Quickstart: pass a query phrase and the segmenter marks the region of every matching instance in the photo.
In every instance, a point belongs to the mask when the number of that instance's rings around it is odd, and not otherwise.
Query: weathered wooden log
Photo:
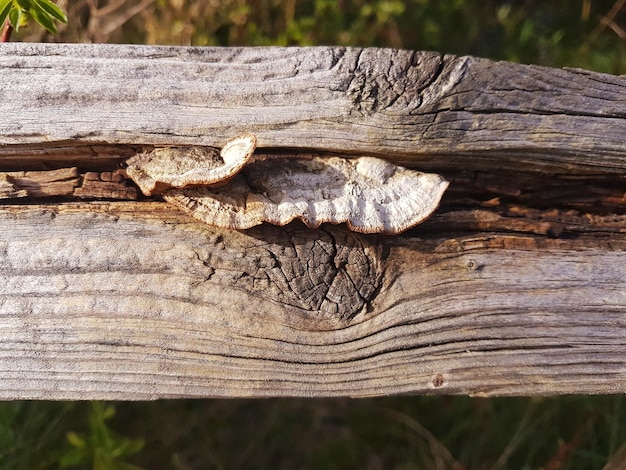
[[[564,240],[518,235],[475,234],[449,238],[364,236],[334,226],[312,231],[295,224],[284,228],[267,226],[240,233],[211,229],[159,203],[102,203],[5,208],[1,212],[3,263],[0,374],[0,398],[96,398],[143,399],[184,396],[363,396],[416,392],[528,395],[555,393],[613,393],[626,390],[624,338],[626,334],[626,236]]]
[[[7,44],[0,52],[0,143],[3,202],[0,206],[0,399],[151,399],[172,397],[367,396],[403,393],[444,393],[486,395],[536,395],[570,393],[621,393],[626,391],[626,191],[626,79],[583,71],[560,70],[404,51],[332,48],[189,49],[164,47]],[[441,170],[452,183],[439,211],[425,223],[397,237],[355,234],[341,226],[325,226],[313,231],[296,222],[285,227],[261,226],[243,232],[210,228],[156,198],[140,198],[115,170],[136,151],[158,145],[220,145],[240,132],[255,132],[264,153],[334,152],[349,155],[368,153],[416,167]],[[45,189],[62,181],[64,192]]]
[[[204,145],[220,147],[235,135],[250,132],[257,134],[260,147],[285,148],[377,155],[405,164],[442,167],[495,170],[502,167],[562,172],[623,173],[626,126],[626,78],[578,70],[561,70],[425,52],[331,47],[309,48],[192,48],[98,45],[4,44],[0,50],[1,95],[0,106],[0,144],[17,144],[31,149],[92,144]],[[81,155],[68,166],[80,166],[88,155]],[[95,159],[101,150],[97,146],[88,150]],[[14,155],[15,149],[0,149],[0,154]],[[18,161],[23,165],[26,154]]]

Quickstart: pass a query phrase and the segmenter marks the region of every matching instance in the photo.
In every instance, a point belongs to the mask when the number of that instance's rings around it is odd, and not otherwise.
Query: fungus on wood
[[[323,223],[346,223],[351,230],[364,233],[377,233],[398,234],[420,223],[432,214],[439,204],[448,183],[439,175],[422,173],[405,169],[373,157],[360,157],[352,160],[336,157],[302,157],[298,159],[269,159],[254,161],[244,170],[245,165],[251,160],[256,144],[255,135],[246,135],[230,140],[219,153],[195,147],[170,149],[158,149],[127,160],[127,172],[146,196],[161,192],[165,200],[181,208],[194,217],[212,226],[238,230],[247,229],[265,222],[283,226],[298,218],[309,228],[317,228]]]
[[[370,396],[400,393],[444,393],[486,395],[528,395],[626,392],[626,78],[578,70],[563,70],[423,52],[341,48],[195,48],[14,43],[0,49],[0,116],[0,213],[3,281],[0,286],[0,399],[147,399],[176,397],[297,396]]]

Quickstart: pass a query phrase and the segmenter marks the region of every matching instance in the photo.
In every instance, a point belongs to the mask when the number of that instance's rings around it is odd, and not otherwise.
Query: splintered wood
[[[161,191],[165,200],[181,208],[196,218],[212,226],[235,229],[247,229],[265,222],[282,226],[298,218],[311,228],[317,228],[323,223],[346,223],[351,230],[364,233],[398,234],[422,222],[435,211],[448,184],[441,176],[409,170],[373,157],[350,159],[317,156],[297,159],[271,159],[251,161],[256,142],[255,136],[247,135],[229,141],[219,154],[214,151],[197,147],[155,150],[129,159],[127,172],[147,196]]]
[[[79,184],[80,175],[77,168],[61,168],[63,169],[44,171],[26,171],[4,172],[0,173],[0,199],[31,197],[64,196],[72,195],[74,190]]]
[[[93,199],[98,198],[135,200],[138,194],[136,187],[128,185],[122,171],[108,172],[89,172],[81,174],[76,167],[42,171],[28,171],[0,172],[0,199],[57,197],[55,196],[74,197],[82,199]]]

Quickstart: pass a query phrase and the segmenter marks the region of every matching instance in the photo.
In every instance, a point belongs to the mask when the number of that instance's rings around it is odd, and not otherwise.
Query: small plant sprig
[[[60,468],[69,468],[73,467],[88,468],[95,470],[142,470],[142,468],[122,461],[122,459],[137,453],[144,447],[144,439],[135,439],[118,435],[105,422],[115,415],[115,406],[94,400],[90,405],[88,420],[89,433],[85,434],[70,431],[67,435],[67,440],[71,446],[59,459]]]
[[[10,38],[13,28],[17,31],[28,22],[31,17],[34,20],[49,32],[56,34],[57,30],[55,24],[55,20],[63,23],[67,23],[67,18],[64,12],[50,0],[0,0],[0,25],[3,25],[0,42],[7,42]]]

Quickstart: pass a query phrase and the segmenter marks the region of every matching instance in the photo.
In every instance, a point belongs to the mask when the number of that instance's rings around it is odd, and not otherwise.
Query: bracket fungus
[[[179,207],[201,221],[213,226],[234,229],[246,229],[267,222],[278,225],[284,225],[298,218],[313,229],[326,222],[337,224],[346,223],[351,230],[364,233],[398,234],[420,223],[433,213],[449,183],[439,175],[410,170],[374,157],[363,157],[352,159],[319,156],[281,159],[273,158],[252,160],[252,155],[257,141],[253,135],[245,135],[228,142],[220,153],[197,147],[155,150],[159,155],[144,154],[128,160],[128,173],[146,195],[160,192],[165,200]]]
[[[139,154],[127,160],[127,173],[139,187],[145,196],[160,193],[170,188],[182,188],[192,186],[205,185],[209,186],[223,184],[240,171],[250,160],[256,146],[256,136],[248,134],[238,137],[227,142],[220,152],[210,147],[191,146],[185,147],[158,148],[146,153]]]

